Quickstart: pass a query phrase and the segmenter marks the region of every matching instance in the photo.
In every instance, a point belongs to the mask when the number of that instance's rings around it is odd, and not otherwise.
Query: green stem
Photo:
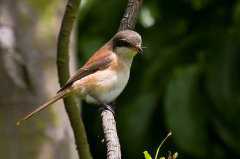
[[[70,73],[69,72],[69,45],[70,37],[73,27],[75,21],[78,13],[78,9],[80,4],[80,0],[68,0],[60,31],[58,38],[57,51],[57,64],[58,74],[60,86],[63,86],[69,78]],[[74,96],[70,96],[64,99],[65,108],[69,118],[74,135],[75,139],[76,148],[78,152],[79,158],[84,159],[92,159],[88,142],[84,125],[80,115],[80,112],[78,104]]]

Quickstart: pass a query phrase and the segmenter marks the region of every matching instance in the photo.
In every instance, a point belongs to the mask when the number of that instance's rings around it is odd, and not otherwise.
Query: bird
[[[33,111],[29,113],[24,117],[17,122],[19,126],[21,122],[28,119],[37,113],[51,105],[61,99],[64,98],[73,93],[77,95],[81,99],[85,100],[87,103],[91,103],[104,106],[109,109],[111,109],[110,103],[114,101],[122,92],[126,86],[129,80],[130,75],[130,71],[133,60],[136,54],[143,52],[142,45],[142,38],[140,34],[132,30],[124,30],[118,32],[107,42],[91,56],[87,62],[80,68],[77,71],[56,94],[56,95],[40,106]]]

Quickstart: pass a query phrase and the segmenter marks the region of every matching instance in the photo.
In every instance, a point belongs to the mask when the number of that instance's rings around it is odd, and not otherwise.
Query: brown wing
[[[78,70],[76,74],[71,77],[66,83],[58,92],[59,92],[67,88],[72,85],[72,83],[80,79],[97,71],[102,70],[108,67],[112,61],[111,55],[112,53],[110,46],[106,45],[100,49],[87,61],[83,67]]]

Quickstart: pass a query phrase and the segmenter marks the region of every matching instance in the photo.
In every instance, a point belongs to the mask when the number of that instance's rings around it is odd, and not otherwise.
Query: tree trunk
[[[0,83],[0,152],[1,158],[10,159],[34,159],[39,158],[43,159],[54,158],[58,159],[75,158],[72,154],[69,141],[73,141],[72,136],[69,132],[69,125],[65,120],[64,114],[60,122],[64,123],[63,127],[59,128],[58,116],[54,112],[48,110],[32,119],[24,123],[19,127],[16,126],[16,121],[35,108],[40,104],[46,100],[46,88],[52,79],[43,77],[48,73],[42,71],[43,69],[42,65],[46,60],[43,53],[40,53],[37,47],[37,40],[35,38],[39,17],[30,4],[25,1],[9,0],[0,0]],[[57,84],[57,78],[55,84],[55,89]],[[56,52],[50,52],[53,54]]]

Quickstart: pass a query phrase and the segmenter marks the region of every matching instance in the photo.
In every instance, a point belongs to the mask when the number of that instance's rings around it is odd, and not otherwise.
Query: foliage
[[[240,143],[239,139],[240,127],[238,116],[240,112],[240,75],[238,70],[240,63],[239,45],[240,37],[239,27],[240,23],[240,1],[194,0],[189,1],[165,0],[158,1],[154,0],[145,1],[136,29],[143,37],[145,49],[143,56],[136,57],[133,64],[129,84],[117,101],[117,119],[119,135],[123,153],[123,158],[143,158],[139,153],[148,147],[155,147],[160,142],[159,135],[163,136],[168,129],[172,130],[174,135],[167,149],[176,149],[182,154],[178,158],[190,159],[207,158],[221,159],[226,158],[240,158]],[[124,10],[127,1],[106,1],[88,0],[80,12],[78,34],[78,49],[79,65],[83,64],[89,56],[115,33]],[[101,132],[99,116],[96,108],[83,104],[84,120],[86,124],[92,152],[99,159],[104,157],[104,150],[101,141]]]
[[[168,137],[172,135],[171,131],[170,134],[169,132],[167,136],[166,136],[158,147],[155,155],[154,159],[158,159],[159,152],[161,147],[162,147],[164,143],[167,139]],[[145,159],[152,159],[152,158],[148,151],[144,151],[144,153],[143,151]],[[177,157],[177,153],[176,153],[173,155],[172,156],[170,152],[169,157],[174,157],[174,159],[178,158]],[[160,159],[166,159],[164,157],[160,157]]]
[[[145,159],[152,159],[152,158],[148,151],[144,151],[144,153],[143,151]]]

